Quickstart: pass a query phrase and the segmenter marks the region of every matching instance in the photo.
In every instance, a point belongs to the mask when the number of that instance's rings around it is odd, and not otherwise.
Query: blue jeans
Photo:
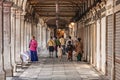
[[[62,45],[62,49],[63,47],[62,52],[64,56],[65,54],[65,45]]]
[[[31,61],[38,61],[37,51],[31,51],[30,49],[31,57]]]

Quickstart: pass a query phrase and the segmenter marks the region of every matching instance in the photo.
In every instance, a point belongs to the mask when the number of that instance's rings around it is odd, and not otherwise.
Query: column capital
[[[10,13],[11,9],[10,9],[13,3],[9,1],[5,1],[4,3],[3,1],[3,12],[6,13]]]
[[[0,1],[0,7],[2,5],[3,1]]]
[[[0,1],[0,9],[2,9],[3,1]]]
[[[11,9],[12,11],[16,11],[16,8],[12,6]]]
[[[3,6],[6,7],[11,7],[13,4],[13,2],[9,1],[5,1],[4,3],[3,1]]]

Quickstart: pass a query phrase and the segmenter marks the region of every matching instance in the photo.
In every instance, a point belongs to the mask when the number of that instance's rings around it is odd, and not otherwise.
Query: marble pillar
[[[44,36],[43,41],[44,44],[43,45],[44,49],[46,46],[46,33],[47,35],[46,31],[46,27],[43,27],[43,38]]]
[[[47,43],[50,38],[50,33],[51,33],[49,29],[47,33],[48,34],[47,39]]]
[[[37,24],[35,22],[34,29],[34,34],[37,40]]]
[[[40,46],[42,46],[42,26],[40,24]]]
[[[31,22],[29,22],[29,39],[30,41],[32,36],[31,31],[32,29],[31,28],[32,24],[31,26]]]
[[[27,26],[27,22],[25,20],[24,32],[24,51],[28,50],[27,49],[27,44],[26,46],[27,42],[26,44],[27,37],[26,39],[27,35],[26,37],[27,34],[26,33],[27,28],[26,30]]]
[[[16,35],[15,37],[16,31],[16,23],[15,14],[16,8],[12,7],[11,8],[11,53],[12,63],[13,69],[14,67],[13,71],[16,71],[16,67],[15,58],[15,48],[16,50],[15,44],[16,38],[15,40]]]
[[[4,60],[4,67],[6,74],[7,77],[9,77],[13,76],[13,71],[11,57],[11,51],[10,53],[11,49],[10,51],[11,41],[11,23],[10,25],[11,21],[10,22],[11,18],[11,14],[10,16],[11,12],[11,8],[12,4],[11,2],[7,2],[7,1],[3,3],[3,8],[4,6],[3,11],[3,19],[4,23],[3,21],[4,30],[3,28],[4,32],[4,54],[3,52]]]
[[[5,80],[5,73],[3,67],[4,69],[3,62],[3,17],[2,10],[3,10],[2,6],[2,2],[0,0],[0,80]]]
[[[16,46],[16,53],[15,51],[16,56],[15,54],[16,58],[15,56],[16,59],[15,60],[17,64],[21,64],[21,61],[22,63],[20,56],[21,50],[20,46],[21,48],[21,37],[20,35],[21,31],[20,33],[21,29],[21,25],[20,12],[21,14],[20,10],[16,10],[16,43],[15,48]]]
[[[34,33],[33,35],[34,30],[34,28],[33,30],[34,25],[32,20],[31,27],[31,34],[33,37]]]
[[[32,36],[33,34],[36,38],[36,25],[37,24],[33,23],[32,28]]]
[[[24,52],[24,30],[25,24],[24,19],[24,15],[21,15],[21,52]]]
[[[31,40],[32,34],[32,25],[30,21],[29,31],[30,29],[30,34],[29,35]]]
[[[29,41],[30,43],[29,34],[29,22],[27,22],[26,31],[26,50],[29,50]]]
[[[47,26],[45,26],[45,47],[47,43]]]
[[[39,45],[40,40],[39,33],[40,30],[39,29],[39,24],[37,24],[37,35],[36,39],[38,42],[38,47]]]
[[[41,26],[41,45],[43,48],[43,39],[44,41],[43,37],[44,35],[43,34],[44,30],[43,32],[43,26]]]

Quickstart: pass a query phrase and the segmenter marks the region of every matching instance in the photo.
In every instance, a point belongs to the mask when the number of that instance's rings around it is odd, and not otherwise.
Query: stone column
[[[42,45],[42,26],[40,24],[40,48]]]
[[[26,21],[25,33],[26,35],[25,39],[26,43],[26,51],[28,48],[28,29],[27,31],[28,27],[28,21]]]
[[[45,45],[46,47],[47,39],[47,26],[45,26]]]
[[[39,41],[39,35],[38,37],[39,33],[38,34],[39,27],[37,23],[36,28],[36,40]]]
[[[45,45],[45,43],[46,39],[45,41],[46,37],[46,30],[44,25],[43,30],[43,48]]]
[[[40,40],[39,33],[40,35],[39,30],[40,32],[39,28],[39,24],[37,24],[37,37],[36,38],[38,42],[38,47],[39,45]]]
[[[51,29],[47,28],[47,41],[46,41],[47,43],[50,38],[50,30]]]
[[[27,26],[28,33],[27,31],[28,35],[28,42],[29,44],[30,36],[30,22],[28,22],[28,28]],[[29,46],[29,45],[28,44],[28,46]]]
[[[26,51],[26,30],[27,22],[25,20],[24,32],[24,51]]]
[[[35,28],[34,26],[35,30],[36,31],[34,31],[36,39],[37,39],[37,23],[35,23]]]
[[[43,48],[43,40],[44,42],[43,35],[44,37],[43,33],[44,31],[43,30],[43,26],[41,26],[41,45]]]
[[[34,24],[32,19],[32,23],[31,23],[31,34],[32,36],[35,35],[33,33],[34,32]],[[32,18],[33,19],[33,18]]]
[[[6,74],[7,77],[9,77],[13,76],[13,71],[11,61],[11,54],[10,50],[11,38],[11,24],[9,23],[11,23],[10,19],[11,21],[10,15],[12,3],[11,2],[7,2],[7,1],[3,3],[3,8],[4,6],[3,12],[4,16],[3,14],[3,19],[4,23],[3,21],[4,31],[4,67]]]
[[[43,46],[45,49],[46,45],[46,27],[44,25],[43,30]]]
[[[15,58],[17,64],[21,64],[22,61],[21,60],[20,55],[21,51],[20,53],[21,49],[20,51],[21,44],[20,41],[21,43],[20,36],[20,30],[21,28],[20,23],[21,25],[20,20],[20,10],[17,10],[16,13],[16,43],[15,48],[16,46],[16,53],[15,51],[16,55],[15,54],[16,58],[15,56],[16,60]]]
[[[37,24],[33,23],[32,28],[32,36],[35,36],[36,38],[36,25]]]
[[[48,31],[47,42],[50,38],[50,33],[51,33],[49,28]]]
[[[21,52],[24,52],[24,30],[25,24],[24,19],[24,15],[21,15]]]
[[[29,41],[30,43],[29,36],[29,22],[27,22],[26,31],[26,37],[27,35],[26,40],[26,50],[29,50]]]
[[[15,16],[15,10],[16,10],[13,6],[11,9],[11,53],[12,61],[12,65],[14,69],[13,71],[17,70],[16,69],[15,56],[15,48],[16,50],[15,45],[15,40],[16,42],[15,38],[16,30],[15,31],[16,27],[16,23],[15,19],[16,21]]]
[[[3,10],[2,6],[2,2],[0,0],[0,80],[5,80],[5,73],[3,69],[4,68],[3,63],[3,17],[2,10]]]
[[[30,35],[29,33],[30,36],[30,40],[32,36],[32,25],[30,21],[30,23],[29,29],[30,27],[29,31],[30,29]]]

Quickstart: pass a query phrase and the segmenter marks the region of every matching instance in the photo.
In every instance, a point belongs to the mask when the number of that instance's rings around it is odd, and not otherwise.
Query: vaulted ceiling
[[[87,2],[90,1],[88,2],[94,1],[92,2],[96,1],[98,0],[96,0],[28,0],[29,4],[31,5],[34,10],[38,15],[46,20],[47,24],[51,25],[55,24],[54,25],[56,24],[55,19],[56,21],[56,5],[57,1],[58,1],[58,5],[59,7],[58,9],[59,13],[58,12],[59,19],[63,22],[59,24],[63,25],[69,23],[74,16],[75,18],[75,14],[76,15],[79,10],[80,12],[81,7],[83,8],[85,3],[89,3]],[[88,6],[87,4],[86,6]]]

